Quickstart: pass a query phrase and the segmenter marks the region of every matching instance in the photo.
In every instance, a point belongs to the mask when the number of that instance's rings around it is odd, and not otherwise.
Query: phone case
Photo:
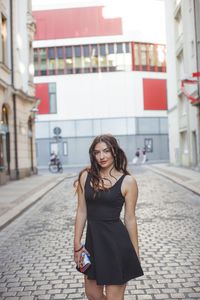
[[[77,270],[81,272],[82,273],[83,273],[89,268],[91,264],[90,257],[87,253],[83,251],[81,254],[80,260],[79,267],[77,265]]]

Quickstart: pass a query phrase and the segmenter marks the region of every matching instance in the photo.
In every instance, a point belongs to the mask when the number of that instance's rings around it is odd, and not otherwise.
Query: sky
[[[123,17],[123,29],[125,34],[129,34],[129,33],[134,31],[138,35],[146,37],[147,36],[151,39],[156,39],[160,42],[165,42],[166,38],[165,33],[165,21],[164,0],[32,0],[33,10],[48,9],[52,9],[66,7],[92,6],[97,3],[104,6],[103,14],[104,18],[117,17]]]

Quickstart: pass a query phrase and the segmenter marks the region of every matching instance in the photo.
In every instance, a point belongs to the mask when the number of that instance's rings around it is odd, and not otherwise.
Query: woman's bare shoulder
[[[87,170],[84,170],[81,174],[80,178],[83,180],[87,178],[88,172]]]
[[[80,173],[80,181],[83,186],[85,185],[86,179],[88,175],[89,171],[89,169],[85,168],[87,169],[82,170]]]
[[[122,193],[124,196],[128,193],[126,192],[130,192],[133,191],[131,192],[137,191],[138,187],[137,189],[137,182],[133,175],[126,175],[124,178],[122,185]]]
[[[130,185],[137,185],[137,182],[134,176],[132,175],[126,175],[124,178],[124,184],[129,186]]]

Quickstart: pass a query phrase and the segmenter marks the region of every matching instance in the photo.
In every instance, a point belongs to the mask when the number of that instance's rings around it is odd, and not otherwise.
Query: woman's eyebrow
[[[109,147],[105,147],[107,148],[102,149],[102,151],[109,150]],[[101,150],[100,149],[96,149],[96,150],[93,151],[95,152],[100,152]]]

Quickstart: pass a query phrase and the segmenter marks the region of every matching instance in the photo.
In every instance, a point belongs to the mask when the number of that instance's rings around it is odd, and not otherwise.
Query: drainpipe
[[[195,36],[196,54],[196,60],[197,72],[200,72],[200,50],[199,45],[200,39],[199,22],[199,18],[200,14],[198,10],[200,9],[200,6],[196,0],[193,1],[194,17],[194,24]],[[198,121],[197,119],[198,125],[198,159],[198,165],[200,169],[200,106],[197,107],[198,111],[197,115]],[[198,82],[198,99],[200,96],[200,85]]]
[[[13,104],[13,108],[14,126],[14,149],[15,165],[16,179],[19,179],[19,173],[18,156],[18,149],[17,144],[18,146],[17,129],[17,113],[16,102],[16,98],[14,82],[14,60],[13,41],[13,4],[12,0],[10,0],[10,21],[11,39],[11,78],[11,82],[14,92],[12,96]]]
[[[194,22],[195,32],[196,48],[196,60],[197,68],[197,72],[200,72],[200,57],[199,48],[200,36],[200,32],[198,28],[199,24],[198,25],[199,21],[199,18],[200,14],[198,10],[200,9],[200,4],[199,6],[197,2],[195,1],[197,0],[194,0]],[[198,84],[198,96],[200,96],[200,84]]]

